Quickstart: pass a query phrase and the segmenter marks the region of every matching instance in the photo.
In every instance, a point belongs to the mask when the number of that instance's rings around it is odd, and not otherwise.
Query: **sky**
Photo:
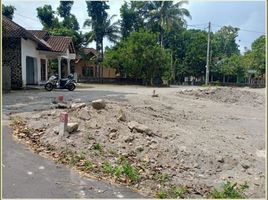
[[[189,0],[189,4],[182,6],[189,10],[192,17],[190,20],[186,18],[189,28],[196,28],[203,29],[207,28],[209,22],[211,22],[211,28],[213,32],[217,31],[221,27],[225,25],[229,25],[240,28],[239,34],[237,40],[241,52],[243,53],[246,48],[250,49],[251,43],[260,36],[265,34],[265,0],[239,1],[223,1],[209,0],[205,1],[199,0]],[[2,0],[3,4],[8,5],[13,5],[16,9],[13,20],[20,25],[27,29],[42,29],[42,26],[37,16],[36,8],[49,3],[55,11],[58,6],[60,1],[42,0],[29,1],[21,0]],[[83,28],[84,21],[88,18],[86,4],[84,0],[75,0],[71,11],[77,18],[80,25],[81,31],[86,32],[91,30],[88,28]],[[119,9],[124,2],[124,0],[109,0],[110,9],[108,10],[108,14],[110,15],[117,14],[116,20],[120,19]],[[110,46],[113,44],[104,39],[104,46]],[[95,47],[95,43],[91,43],[88,47]]]

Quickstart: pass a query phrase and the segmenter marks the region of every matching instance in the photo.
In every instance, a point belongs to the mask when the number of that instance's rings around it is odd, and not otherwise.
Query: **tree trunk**
[[[225,75],[223,75],[223,83],[225,83]]]

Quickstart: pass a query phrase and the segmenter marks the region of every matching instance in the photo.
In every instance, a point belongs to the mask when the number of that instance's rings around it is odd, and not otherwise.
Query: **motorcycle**
[[[46,83],[45,86],[44,86],[47,91],[52,91],[54,89],[68,89],[69,91],[73,91],[76,87],[76,81],[74,80],[74,76],[72,74],[68,75],[68,77],[63,79],[59,79],[59,77],[56,73],[56,75],[52,75]]]

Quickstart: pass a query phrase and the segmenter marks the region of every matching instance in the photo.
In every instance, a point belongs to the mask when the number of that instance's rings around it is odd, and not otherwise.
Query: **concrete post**
[[[59,136],[64,136],[65,131],[67,130],[68,118],[68,113],[66,112],[62,112],[60,115],[60,119],[59,132]]]
[[[46,63],[45,62],[46,69],[46,82],[48,79],[48,59],[47,58],[45,59]]]
[[[61,79],[61,57],[58,57],[58,71],[59,79]]]
[[[71,72],[70,67],[70,59],[68,57],[67,62],[67,70],[68,76]]]

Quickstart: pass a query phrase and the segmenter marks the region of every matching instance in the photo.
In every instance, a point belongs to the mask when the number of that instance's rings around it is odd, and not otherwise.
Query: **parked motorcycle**
[[[56,73],[56,75],[52,75],[46,83],[45,86],[44,86],[47,91],[52,91],[54,89],[68,89],[69,91],[73,91],[76,87],[76,80],[75,82],[74,77],[71,73],[67,78],[61,79],[59,81],[59,77]]]

